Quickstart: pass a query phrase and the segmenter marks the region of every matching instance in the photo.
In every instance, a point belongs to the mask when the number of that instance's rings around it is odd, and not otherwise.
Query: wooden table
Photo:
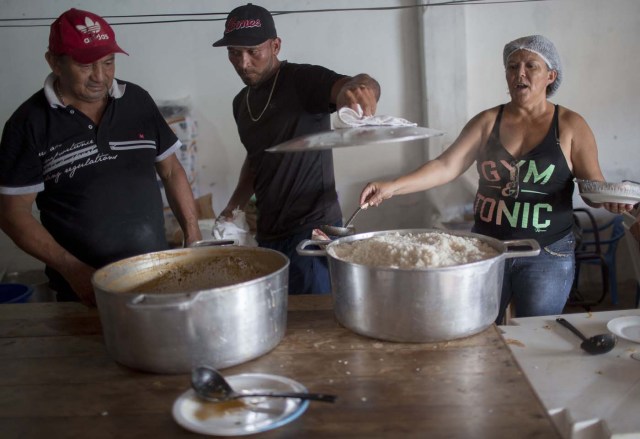
[[[335,322],[329,296],[290,296],[287,334],[276,349],[258,359],[225,370],[226,374],[257,372],[287,376],[304,384],[310,391],[339,394],[336,404],[313,402],[301,417],[282,427],[252,436],[263,438],[440,438],[546,438],[561,437],[494,325],[476,336],[452,342],[427,344],[397,344],[360,337]],[[141,373],[116,364],[107,354],[103,343],[97,311],[78,304],[46,303],[0,305],[0,438],[54,438],[65,437],[88,438],[174,438],[199,436],[184,429],[173,420],[171,410],[174,400],[189,388],[189,375],[161,375]]]

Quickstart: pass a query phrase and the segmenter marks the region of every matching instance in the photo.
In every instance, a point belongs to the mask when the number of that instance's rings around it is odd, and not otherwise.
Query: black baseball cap
[[[262,7],[248,3],[247,5],[241,6],[234,9],[230,12],[226,20],[223,38],[212,44],[216,47],[223,46],[256,46],[270,39],[277,37],[274,21],[269,11]]]

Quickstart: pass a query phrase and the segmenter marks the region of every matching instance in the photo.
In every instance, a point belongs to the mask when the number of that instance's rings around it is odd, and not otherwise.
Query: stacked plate
[[[640,202],[640,184],[635,182],[625,181],[618,183],[596,181],[588,180],[576,179],[579,189],[580,195],[584,198],[594,203],[612,203],[635,204]]]

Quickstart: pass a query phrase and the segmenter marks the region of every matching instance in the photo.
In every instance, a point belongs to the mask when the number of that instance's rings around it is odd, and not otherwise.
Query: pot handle
[[[508,249],[503,253],[505,258],[526,257],[539,255],[540,251],[540,246],[536,240],[532,239],[523,239],[519,240],[512,240],[502,241]],[[528,250],[523,250],[519,247],[526,247],[531,248]],[[518,249],[510,250],[510,247],[518,247]]]
[[[153,294],[149,295],[145,294],[139,294],[127,302],[126,305],[129,309],[142,311],[150,309],[169,308],[185,308],[191,306],[195,300],[199,292],[194,293],[180,294]]]
[[[304,256],[326,256],[326,250],[323,248],[315,250],[307,250],[306,247],[309,246],[319,246],[321,247],[331,242],[326,240],[303,240],[297,245],[296,250],[299,255]]]

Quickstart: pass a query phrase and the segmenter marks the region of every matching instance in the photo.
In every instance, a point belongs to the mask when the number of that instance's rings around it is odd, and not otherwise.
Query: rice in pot
[[[370,238],[337,244],[330,247],[328,251],[330,255],[343,261],[370,266],[407,269],[454,266],[491,258],[496,256],[500,253],[488,244],[474,237],[458,236],[440,232],[414,233],[401,234],[397,232],[389,234],[375,236]]]

